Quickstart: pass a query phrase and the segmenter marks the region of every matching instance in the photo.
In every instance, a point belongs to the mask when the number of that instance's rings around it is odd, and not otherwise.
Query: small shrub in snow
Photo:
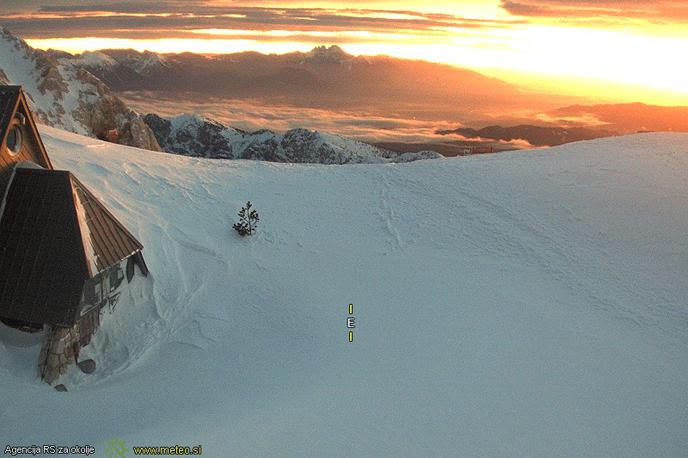
[[[233,227],[241,236],[249,236],[254,234],[260,219],[257,211],[252,209],[252,205],[250,201],[248,201],[245,206],[237,213],[240,219],[239,222],[234,224]]]

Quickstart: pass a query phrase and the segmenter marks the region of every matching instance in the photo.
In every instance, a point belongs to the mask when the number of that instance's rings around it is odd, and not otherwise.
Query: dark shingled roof
[[[31,323],[70,326],[77,321],[84,281],[142,249],[141,245],[70,172],[18,168],[13,178],[0,224],[0,318],[19,320]]]
[[[20,320],[38,324],[42,323],[68,325],[75,321],[84,283],[89,274],[84,255],[72,194],[69,172],[61,172],[25,169],[18,169],[11,185],[0,225],[0,317]]]
[[[141,250],[143,246],[108,210],[79,180],[72,176],[73,186],[79,202],[84,210],[84,217],[87,228],[82,228],[82,234],[84,238],[84,243],[90,243],[95,257],[96,270],[95,274],[117,264],[124,259]],[[90,235],[90,240],[85,239]]]
[[[21,86],[10,86],[0,85],[0,134],[4,136],[12,119],[21,93]],[[0,138],[0,143],[3,139],[5,138]]]

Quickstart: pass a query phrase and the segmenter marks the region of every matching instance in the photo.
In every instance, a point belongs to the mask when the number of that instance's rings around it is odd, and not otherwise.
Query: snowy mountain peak
[[[110,68],[117,65],[117,61],[106,54],[98,51],[87,51],[73,57],[74,63],[85,67],[105,69]]]
[[[212,125],[218,127],[229,130],[237,130],[224,125],[212,119],[196,114],[185,113],[173,117],[167,118],[171,124],[172,128],[177,130],[182,129],[196,129],[201,127],[206,124]]]
[[[119,143],[159,151],[159,146],[152,133],[138,114],[126,106],[105,84],[86,69],[78,65],[70,59],[62,59],[43,51],[33,49],[24,41],[14,36],[6,28],[0,28],[0,81],[4,84],[17,84],[23,86],[34,111],[40,122],[73,132],[94,137],[104,137],[109,131],[117,130]],[[84,53],[80,59],[101,65],[112,62],[101,53]]]
[[[50,50],[49,54],[59,59],[63,65],[71,64],[77,67],[85,69],[110,83],[125,81],[138,78],[154,78],[156,73],[164,70],[170,66],[170,61],[163,55],[150,51],[141,52],[131,49],[109,49],[100,51],[87,51],[81,54],[73,55],[62,51]]]
[[[155,135],[158,142],[165,151],[188,156],[214,158],[261,160],[275,162],[341,164],[356,163],[408,162],[420,159],[433,159],[443,157],[433,152],[398,154],[355,140],[302,128],[293,129],[281,134],[268,130],[262,130],[250,133],[227,126],[219,122],[193,114],[186,114],[171,118],[164,118],[154,114],[148,114],[143,118]]]
[[[314,48],[305,55],[306,61],[313,63],[338,63],[353,60],[354,56],[347,53],[340,47],[336,45],[328,46],[318,46]]]
[[[168,66],[167,59],[162,55],[149,51],[144,51],[144,52],[130,59],[127,63],[131,65],[138,73],[144,75],[152,73],[152,72]]]

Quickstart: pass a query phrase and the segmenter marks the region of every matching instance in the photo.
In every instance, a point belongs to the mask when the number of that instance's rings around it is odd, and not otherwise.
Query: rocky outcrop
[[[168,119],[152,114],[143,117],[126,106],[94,72],[113,72],[112,78],[154,77],[161,72],[166,72],[171,64],[167,57],[148,52],[116,51],[86,53],[76,56],[58,51],[46,52],[34,49],[5,29],[0,27],[0,79],[6,83],[23,85],[34,111],[42,123],[81,134],[140,148],[198,157],[261,160],[279,162],[338,164],[359,163],[406,162],[421,159],[439,158],[443,156],[431,152],[398,154],[360,141],[305,129],[294,129],[281,134],[266,130],[249,133],[209,119],[186,115]],[[337,62],[349,62],[354,58],[336,47],[322,47],[300,57],[308,62],[322,64]]]
[[[162,151],[153,132],[143,120],[142,118],[138,117],[122,124],[121,129],[119,132],[119,143],[155,151]]]
[[[142,120],[139,114],[132,110],[110,90],[108,86],[87,70],[68,59],[54,53],[49,53],[34,49],[21,39],[12,35],[8,30],[0,27],[0,83],[5,84],[17,84],[23,86],[33,110],[41,123],[89,136],[104,138],[108,131],[115,130],[119,133],[119,143],[142,148],[161,151],[153,134]]]
[[[432,159],[436,159],[444,157],[439,153],[434,151],[428,150],[422,150],[424,151],[402,153],[397,156],[395,162],[402,163],[407,162],[411,162],[421,160]]]
[[[300,128],[278,133],[268,130],[262,130],[250,133],[227,126],[219,122],[193,115],[184,115],[167,119],[151,113],[143,118],[155,135],[158,142],[164,151],[189,156],[212,158],[260,160],[275,162],[337,164],[364,163],[406,162],[422,159],[442,158],[440,154],[428,151],[400,154],[359,141],[338,136]]]

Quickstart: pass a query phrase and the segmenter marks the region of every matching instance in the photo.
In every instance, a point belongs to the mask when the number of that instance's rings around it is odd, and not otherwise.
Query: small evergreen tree
[[[237,213],[240,219],[239,222],[234,224],[233,227],[241,236],[249,236],[254,234],[260,219],[257,211],[252,209],[252,205],[250,201],[248,201],[245,206]]]

